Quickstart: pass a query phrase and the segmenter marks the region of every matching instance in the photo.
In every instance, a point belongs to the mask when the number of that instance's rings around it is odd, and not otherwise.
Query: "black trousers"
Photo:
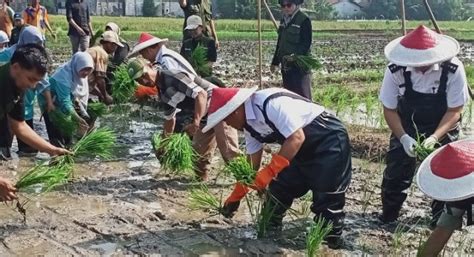
[[[56,127],[50,120],[47,112],[44,113],[44,118],[48,136],[49,140],[49,142],[53,145],[57,147],[66,147],[70,145],[72,141],[72,138],[68,136],[64,136]]]
[[[6,115],[0,119],[0,147],[7,148],[11,148],[12,144],[13,136],[10,130],[7,116]]]
[[[312,100],[311,86],[311,78],[312,74],[303,71],[294,67],[290,67],[286,69],[282,69],[283,87],[288,90],[293,92],[306,98]]]
[[[386,166],[383,177],[381,195],[383,208],[383,212],[382,216],[385,221],[395,221],[398,217],[403,204],[407,197],[407,191],[411,185],[416,169],[416,159],[408,156],[405,152],[402,143],[392,134],[390,141],[389,150],[386,157]],[[442,213],[444,206],[444,202],[434,200],[431,205],[432,209],[433,221],[436,221]],[[443,145],[453,142],[448,135],[440,143]]]
[[[347,132],[340,121],[331,115],[323,113],[310,124],[304,128],[306,138],[303,146],[287,168],[282,171],[270,184],[269,188],[271,196],[267,200],[267,204],[273,205],[274,214],[271,220],[271,226],[280,225],[287,209],[291,207],[294,199],[304,196],[308,191],[312,191],[313,195],[313,202],[311,208],[312,212],[315,214],[315,218],[320,216],[333,223],[333,229],[329,236],[339,237],[342,233],[345,215],[343,208],[345,204],[345,192],[350,182],[352,173],[350,144]]]
[[[33,153],[38,152],[38,151],[25,143],[20,139],[17,137],[18,146],[18,150],[21,152],[29,153]],[[32,119],[30,120],[25,120],[26,123],[33,129],[34,129],[34,124]]]

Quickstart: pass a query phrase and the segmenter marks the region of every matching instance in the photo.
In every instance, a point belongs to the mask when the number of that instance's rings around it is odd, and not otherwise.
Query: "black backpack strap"
[[[388,69],[392,72],[390,73],[394,73],[402,69],[406,69],[407,68],[403,66],[399,66],[395,64],[390,64],[388,67]]]
[[[406,71],[406,69],[405,67],[403,71],[404,81],[405,79],[404,84],[400,85],[399,84],[399,88],[405,87],[406,91],[405,90],[405,95],[408,91],[409,93],[413,92],[413,84],[411,78],[411,73],[410,71]]]
[[[310,102],[310,100],[297,94],[289,92],[280,92],[273,94],[266,98],[263,104],[263,108],[258,107],[261,110],[264,117],[265,121],[267,124],[273,131],[281,134],[272,121],[268,118],[267,111],[267,107],[270,100],[280,97],[286,96],[297,100],[301,100],[306,102]]]
[[[169,57],[173,59],[183,67],[184,67],[185,70],[191,74],[195,74],[194,72],[189,69],[187,69],[189,68],[185,65],[179,60],[173,56],[168,54],[164,54],[161,56],[165,57]]]
[[[446,92],[447,87],[448,75],[449,73],[453,73],[453,74],[457,71],[458,67],[458,65],[451,63],[453,62],[447,61],[445,62],[444,62],[440,65],[442,70],[441,76],[440,79],[440,84],[438,90],[438,94],[445,94]]]
[[[266,141],[265,138],[252,127],[246,122],[244,126],[244,128],[248,133],[249,131],[250,135],[258,141],[262,143],[264,143]]]

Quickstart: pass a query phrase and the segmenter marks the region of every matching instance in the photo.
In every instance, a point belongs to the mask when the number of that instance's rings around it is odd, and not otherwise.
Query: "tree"
[[[155,5],[154,0],[144,0],[143,4],[142,11],[144,17],[152,17],[156,16],[156,12],[157,8]]]

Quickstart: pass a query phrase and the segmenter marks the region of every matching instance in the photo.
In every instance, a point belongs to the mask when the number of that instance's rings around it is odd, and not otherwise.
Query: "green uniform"
[[[182,7],[184,14],[185,18],[183,26],[183,41],[192,37],[184,29],[186,25],[187,18],[193,15],[197,15],[201,17],[203,24],[203,32],[205,36],[210,36],[210,23],[212,19],[212,6],[210,0],[188,0],[186,7]]]

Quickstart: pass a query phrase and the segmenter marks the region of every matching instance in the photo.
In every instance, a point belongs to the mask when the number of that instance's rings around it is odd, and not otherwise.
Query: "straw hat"
[[[248,89],[244,88],[241,89],[237,88],[214,88],[212,91],[208,112],[207,124],[203,129],[203,134],[210,130],[226,118],[248,99],[257,89],[256,87]]]
[[[442,147],[431,154],[423,161],[419,168],[417,175],[417,182],[420,190],[429,196],[437,200],[446,201],[457,201],[469,198],[474,197],[474,138],[454,142]]]
[[[432,30],[422,25],[405,36],[397,38],[389,43],[385,48],[385,55],[388,60],[393,63],[400,66],[419,67],[428,66],[450,60],[458,54],[460,50],[460,45],[454,38],[444,35],[439,34]]]
[[[129,57],[137,55],[140,51],[149,47],[157,44],[163,42],[167,42],[168,40],[167,38],[163,39],[158,38],[151,35],[152,34],[145,33],[141,33],[141,34],[137,43],[132,50],[132,51],[129,55]]]
[[[121,42],[119,37],[117,33],[113,31],[106,31],[102,34],[101,39],[101,41],[113,43],[119,46],[120,47],[124,47],[124,46]]]
[[[197,15],[193,15],[187,18],[186,25],[185,30],[193,30],[203,25],[201,17]]]

